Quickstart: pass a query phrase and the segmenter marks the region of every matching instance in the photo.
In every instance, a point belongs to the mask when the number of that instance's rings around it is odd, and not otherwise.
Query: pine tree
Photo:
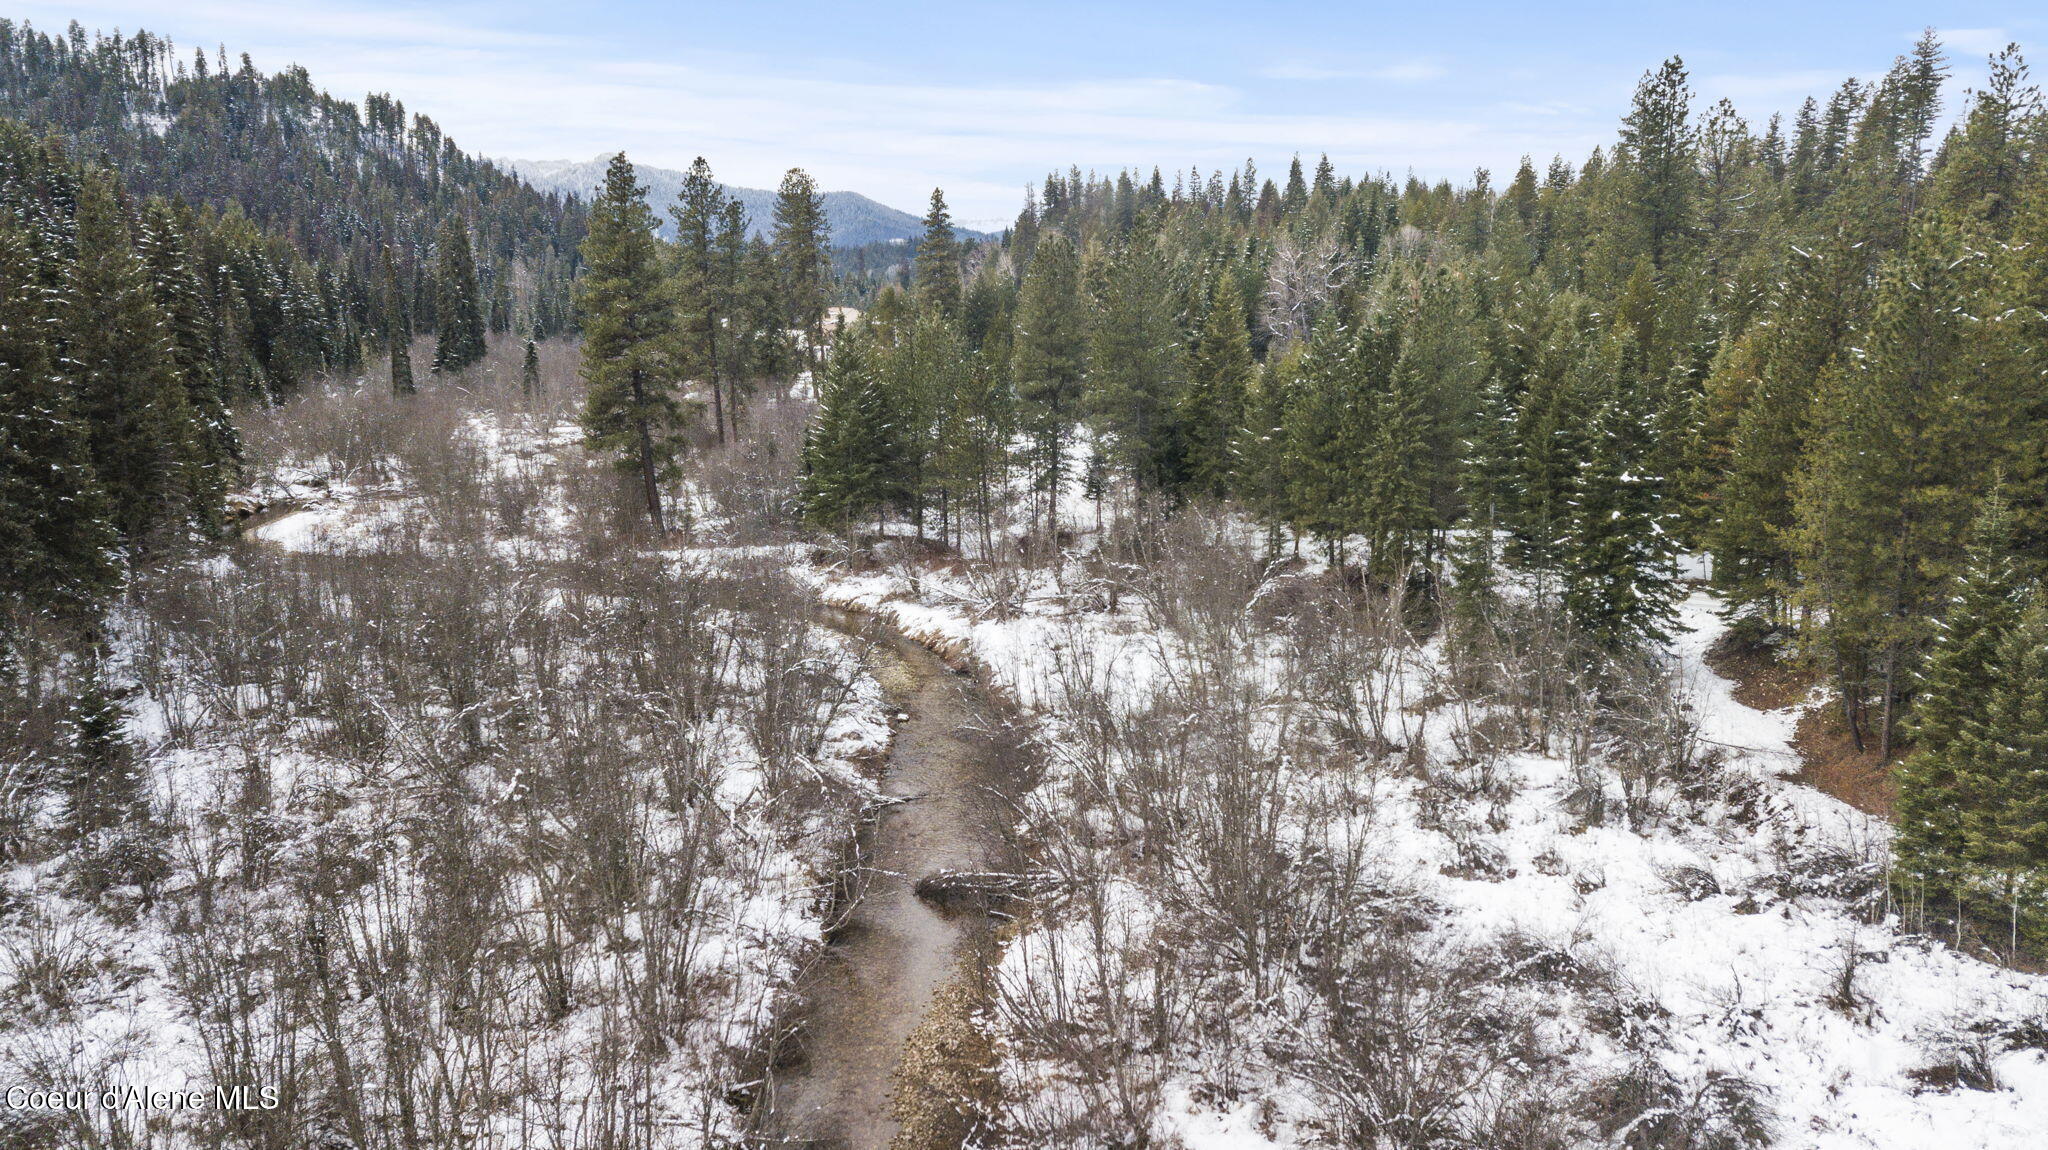
[[[1689,238],[1693,229],[1692,206],[1697,178],[1692,129],[1688,121],[1691,92],[1683,60],[1673,56],[1654,72],[1646,73],[1635,92],[1633,107],[1623,123],[1617,160],[1630,175],[1632,187],[1627,201],[1635,218],[1644,252],[1660,271],[1676,261],[1679,242]]]
[[[2009,909],[2015,935],[2023,932],[2030,938],[2048,937],[2048,611],[2036,604],[2024,610],[1997,644],[1994,674],[1973,721],[1966,723],[1952,742],[1933,756],[1941,762],[1950,788],[1951,831],[1961,859],[1953,861],[1939,853],[1913,860],[1930,867],[1935,888],[1963,903],[1971,894],[1995,899]],[[1935,852],[1949,844],[1936,838]]]
[[[755,346],[754,333],[747,328],[747,282],[749,221],[742,201],[731,197],[722,204],[714,243],[712,296],[716,321],[712,331],[711,381],[713,388],[714,431],[720,443],[726,440],[728,427],[737,428],[739,409],[749,384],[750,355]]]
[[[957,400],[967,388],[971,374],[963,341],[948,316],[934,306],[921,307],[891,345],[880,349],[878,365],[896,430],[894,442],[901,455],[902,497],[922,538],[926,525],[925,510],[936,497],[943,512],[951,497],[947,474],[939,459]]]
[[[779,288],[781,275],[773,245],[758,235],[748,242],[735,288],[734,312],[733,381],[735,402],[730,421],[737,429],[741,405],[751,394],[757,380],[786,379],[801,363],[799,346],[792,339],[789,311]]]
[[[934,188],[928,213],[923,222],[924,232],[918,243],[915,258],[915,284],[919,301],[942,310],[948,317],[957,315],[961,306],[962,288],[959,247],[942,190]]]
[[[2013,44],[1992,58],[1988,84],[1976,95],[1962,129],[1943,149],[1942,161],[1931,182],[1930,195],[1934,207],[1954,223],[1984,235],[1997,236],[2010,225],[2020,198],[2025,167],[2026,125],[2040,112],[2038,92],[2027,84],[2027,67]]]
[[[948,408],[948,424],[942,429],[937,467],[943,482],[973,512],[983,556],[994,553],[993,521],[999,504],[1007,495],[1008,449],[1015,425],[1014,398],[1009,387],[1007,365],[1003,358],[978,351],[969,357],[961,386]],[[964,536],[964,525],[956,532]]]
[[[964,294],[960,320],[960,330],[970,349],[980,351],[994,342],[1007,346],[1006,336],[1009,325],[1007,290],[1010,284],[1009,276],[997,268],[997,261],[986,262]]]
[[[1542,572],[1556,572],[1572,514],[1581,461],[1587,457],[1588,424],[1602,381],[1588,373],[1597,365],[1583,300],[1563,295],[1553,302],[1547,321],[1551,329],[1516,407],[1512,439],[1516,446],[1507,517],[1509,558]]]
[[[1300,361],[1307,345],[1299,345],[1289,354],[1269,362],[1262,371],[1255,372],[1246,404],[1246,424],[1234,441],[1231,489],[1269,529],[1268,544],[1270,551],[1278,550],[1280,525],[1289,520],[1288,489],[1286,469],[1287,443],[1286,422],[1291,400],[1289,384],[1300,377]]]
[[[1879,281],[1870,329],[1852,365],[1827,374],[1818,402],[1816,435],[1797,478],[1797,547],[1805,600],[1825,611],[1822,633],[1851,730],[1860,743],[1866,710],[1875,694],[1881,752],[1889,756],[1895,708],[1924,648],[1933,596],[1959,556],[1974,500],[1997,457],[1981,412],[1988,399],[1960,369],[1960,328],[1951,321],[1966,297],[1963,281],[1971,263],[1939,229],[1922,227],[1908,252],[1887,261]]]
[[[478,278],[467,225],[463,219],[451,215],[444,223],[439,236],[434,284],[435,294],[436,345],[432,367],[435,374],[460,372],[482,361],[486,351],[484,322],[478,304]]]
[[[1227,493],[1235,470],[1234,443],[1245,422],[1246,402],[1254,367],[1243,301],[1232,274],[1215,275],[1188,369],[1188,387],[1182,399],[1179,419],[1185,433],[1189,489],[1197,493],[1219,497]]]
[[[1901,868],[1941,893],[1953,893],[1967,854],[1954,747],[1981,717],[1985,703],[2004,674],[1998,652],[2021,615],[2025,596],[2021,579],[2009,555],[2013,524],[2011,512],[2001,493],[1993,491],[1973,523],[1967,555],[1936,630],[1909,721],[1917,750],[1898,766],[1895,849]]]
[[[785,326],[803,333],[805,366],[816,371],[818,350],[824,344],[824,317],[830,290],[830,239],[823,201],[814,180],[799,167],[786,173],[779,188],[774,210],[773,242],[777,289],[784,306]]]
[[[387,247],[381,254],[383,281],[384,321],[389,354],[391,391],[394,396],[414,395],[417,390],[411,359],[413,332],[405,292],[399,279],[391,250]]]
[[[840,333],[820,380],[819,409],[804,448],[800,496],[806,518],[816,525],[846,531],[866,517],[906,498],[907,461],[901,440],[903,425],[883,376],[868,332]]]
[[[1995,273],[1991,290],[1971,312],[1983,318],[1981,335],[1973,344],[1983,365],[1979,370],[1990,378],[2048,380],[2048,261],[2038,257],[2048,246],[2048,179],[2035,178],[2021,194],[2008,239],[1992,250]],[[2008,404],[2005,413],[2006,451],[2001,465],[2014,507],[2016,523],[2015,549],[2036,573],[2048,571],[2048,454],[2037,447],[2048,440],[2048,395],[2038,388],[2025,388],[2020,402]]]
[[[1433,452],[1430,441],[1432,386],[1411,364],[1396,362],[1384,385],[1376,388],[1368,403],[1366,457],[1360,461],[1364,488],[1359,520],[1368,545],[1368,567],[1378,581],[1390,584],[1409,575],[1424,548],[1424,539],[1439,523],[1430,499],[1436,470],[1455,466],[1455,457]]]
[[[1279,204],[1280,212],[1290,217],[1297,213],[1306,205],[1308,198],[1308,189],[1298,153],[1291,160],[1286,186]]]
[[[198,460],[196,420],[170,351],[165,318],[153,299],[147,268],[134,250],[112,176],[95,171],[81,182],[76,212],[76,255],[65,284],[62,310],[64,353],[61,370],[72,379],[80,398],[79,413],[91,430],[93,467],[108,498],[115,525],[132,542],[159,530],[181,527],[195,518],[192,471]]]
[[[529,403],[541,395],[542,387],[538,349],[534,339],[530,338],[525,341],[523,350],[521,380],[522,395]]]
[[[193,269],[185,231],[170,204],[155,198],[145,204],[137,246],[150,276],[153,296],[165,321],[173,365],[184,386],[186,403],[192,414],[192,461],[187,473],[195,516],[203,526],[218,530],[226,492],[236,478],[241,455],[240,442],[229,410],[228,399],[211,354],[210,320],[201,285]]]
[[[1703,533],[1714,558],[1714,581],[1734,612],[1756,611],[1768,622],[1782,625],[1797,579],[1793,541],[1796,518],[1793,479],[1800,469],[1814,415],[1817,381],[1830,375],[1829,362],[1840,354],[1854,308],[1852,284],[1862,273],[1839,242],[1794,249],[1783,279],[1761,311],[1756,326],[1722,345],[1705,385],[1705,455],[1722,476],[1712,497],[1718,515]]]
[[[678,378],[673,353],[677,325],[655,240],[655,220],[629,161],[621,152],[609,162],[605,184],[592,208],[582,254],[586,269],[575,290],[584,335],[582,372],[590,387],[581,420],[590,448],[618,456],[621,468],[638,474],[648,516],[657,534],[666,531],[659,484],[674,474],[686,412],[674,393]]]
[[[1035,486],[1054,500],[1064,476],[1065,449],[1078,415],[1087,349],[1078,260],[1070,243],[1054,232],[1043,237],[1025,278],[1019,303],[1013,352],[1012,376],[1020,406],[1022,423],[1033,439]]]
[[[146,775],[124,738],[125,713],[96,670],[76,697],[67,720],[64,752],[57,771],[63,802],[63,829],[75,847],[68,866],[75,890],[94,899],[116,886],[139,885],[147,897],[169,868],[145,788]]]
[[[107,505],[91,466],[89,432],[49,354],[55,335],[50,299],[26,240],[13,228],[0,227],[0,634],[8,630],[15,610],[44,613],[69,621],[88,621],[116,584],[119,572],[112,553],[116,540]]]
[[[1391,334],[1383,324],[1353,332],[1339,329],[1316,333],[1295,365],[1295,375],[1282,385],[1288,401],[1282,417],[1283,443],[1281,461],[1286,519],[1297,532],[1322,537],[1336,558],[1343,539],[1361,528],[1369,485],[1366,469],[1372,456],[1372,419],[1379,389],[1384,388],[1391,365]]]
[[[728,200],[706,160],[699,156],[687,172],[670,212],[676,228],[673,286],[680,323],[678,331],[678,366],[687,378],[704,380],[711,385],[715,428],[723,436],[724,404],[720,357],[721,330],[725,297],[718,239]]]
[[[1117,463],[1142,489],[1175,492],[1184,478],[1185,458],[1177,412],[1183,387],[1181,339],[1161,258],[1144,239],[1137,239],[1102,262],[1102,289],[1094,294],[1097,305],[1089,330],[1087,403],[1092,426],[1107,439]]]
[[[1570,513],[1559,557],[1565,573],[1564,607],[1577,633],[1602,652],[1619,652],[1668,639],[1676,619],[1677,590],[1674,546],[1669,533],[1662,478],[1649,470],[1651,414],[1645,410],[1639,353],[1626,333],[1613,342],[1588,349],[1587,377],[1597,381],[1586,456],[1573,485]]]
[[[118,828],[141,815],[147,804],[138,767],[124,738],[125,713],[98,674],[90,676],[75,701],[67,721],[66,757],[62,765],[65,830],[75,839]]]

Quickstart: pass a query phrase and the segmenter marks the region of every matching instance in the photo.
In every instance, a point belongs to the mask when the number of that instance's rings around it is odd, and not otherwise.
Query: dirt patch
[[[1803,763],[1796,779],[1870,814],[1890,819],[1897,792],[1890,769],[1877,751],[1874,739],[1866,738],[1866,750],[1858,751],[1837,709],[1831,706],[1817,706],[1800,715],[1792,744]]]
[[[1733,633],[1721,637],[1705,655],[1705,661],[1711,669],[1734,684],[1733,695],[1743,705],[1767,712],[1797,706],[1808,697],[1819,678],[1809,669],[1778,658],[1776,651],[1767,645],[1737,642]]]
[[[1796,780],[1841,800],[1866,813],[1891,818],[1896,792],[1890,769],[1877,752],[1874,740],[1866,739],[1866,749],[1858,750],[1837,708],[1822,702],[1805,707],[1797,722],[1792,746],[1802,761]],[[1736,701],[1759,710],[1780,710],[1806,705],[1820,679],[1812,670],[1781,658],[1766,644],[1738,642],[1733,634],[1726,636],[1705,654],[1708,666],[1732,683]]]

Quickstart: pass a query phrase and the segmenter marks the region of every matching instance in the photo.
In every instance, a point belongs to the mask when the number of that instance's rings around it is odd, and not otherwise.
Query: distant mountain
[[[827,191],[823,199],[834,248],[851,248],[885,241],[916,238],[922,232],[921,217],[886,206],[866,196],[851,191]],[[609,157],[603,156],[587,161],[536,161],[499,158],[496,165],[514,171],[539,191],[575,194],[587,202],[603,179]],[[637,175],[649,191],[649,200],[661,219],[662,235],[672,236],[673,222],[666,212],[676,199],[685,174],[678,170],[636,165]],[[763,234],[772,227],[775,191],[727,186],[724,190],[745,204],[753,234]],[[962,238],[981,238],[981,234],[961,228]]]

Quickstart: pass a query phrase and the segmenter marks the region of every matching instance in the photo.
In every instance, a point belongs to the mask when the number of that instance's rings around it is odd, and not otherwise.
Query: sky
[[[830,189],[850,189],[919,213],[935,186],[943,188],[959,223],[994,228],[1015,217],[1026,188],[1054,169],[1209,171],[1255,159],[1263,173],[1282,175],[1290,156],[1328,153],[1339,171],[1466,181],[1483,165],[1503,183],[1524,154],[1577,160],[1612,137],[1636,80],[1671,54],[1685,59],[1701,106],[1726,96],[1757,125],[1852,76],[1875,78],[1928,26],[1940,30],[1953,58],[1947,101],[1953,112],[2003,44],[2048,45],[2048,8],[2038,1],[1923,4],[1870,0],[1589,3],[1174,2],[876,3],[437,2],[234,0],[8,4],[1,12],[53,32],[76,20],[90,30],[150,30],[181,45],[248,53],[264,71],[302,63],[318,85],[348,100],[385,90],[434,119],[465,149],[491,157],[582,160],[624,149],[636,162],[680,169],[701,154],[730,185],[773,188],[786,168],[802,165]]]

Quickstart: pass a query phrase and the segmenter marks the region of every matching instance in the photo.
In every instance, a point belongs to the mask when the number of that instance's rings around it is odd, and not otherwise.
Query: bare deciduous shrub
[[[1765,1089],[1733,1073],[1710,1069],[1691,1080],[1680,1080],[1653,1059],[1645,1058],[1605,1083],[1596,1096],[1598,1124],[1603,1134],[1630,1150],[1742,1150],[1769,1144],[1775,1136],[1776,1120]]]
[[[163,940],[163,993],[197,1038],[196,1068],[210,1084],[278,1086],[280,1108],[193,1117],[210,1145],[640,1147],[659,1131],[689,1129],[700,1142],[738,1137],[745,1120],[725,1099],[806,942],[762,907],[800,912],[827,878],[859,805],[856,787],[821,764],[827,731],[849,704],[860,668],[802,591],[768,558],[739,571],[656,552],[618,532],[622,494],[609,468],[586,464],[564,420],[575,398],[560,378],[536,402],[520,398],[502,351],[485,368],[395,400],[371,383],[318,388],[246,423],[252,470],[279,478],[263,490],[310,499],[330,530],[282,548],[244,541],[219,560],[167,562],[137,573],[125,609],[133,636],[120,666],[162,738],[138,750],[159,792],[170,880],[165,895],[132,911]],[[704,463],[729,477],[718,516],[752,535],[780,531],[800,411],[759,410],[763,438]],[[0,978],[0,992],[47,1005],[47,1032],[120,970],[23,925],[0,921],[0,965],[21,945],[20,979]],[[40,719],[59,669],[37,666],[0,681],[13,730],[56,739],[58,718]],[[20,852],[51,852],[35,802],[22,803]],[[81,1145],[140,1145],[104,1132]],[[0,764],[26,763],[10,744]]]

